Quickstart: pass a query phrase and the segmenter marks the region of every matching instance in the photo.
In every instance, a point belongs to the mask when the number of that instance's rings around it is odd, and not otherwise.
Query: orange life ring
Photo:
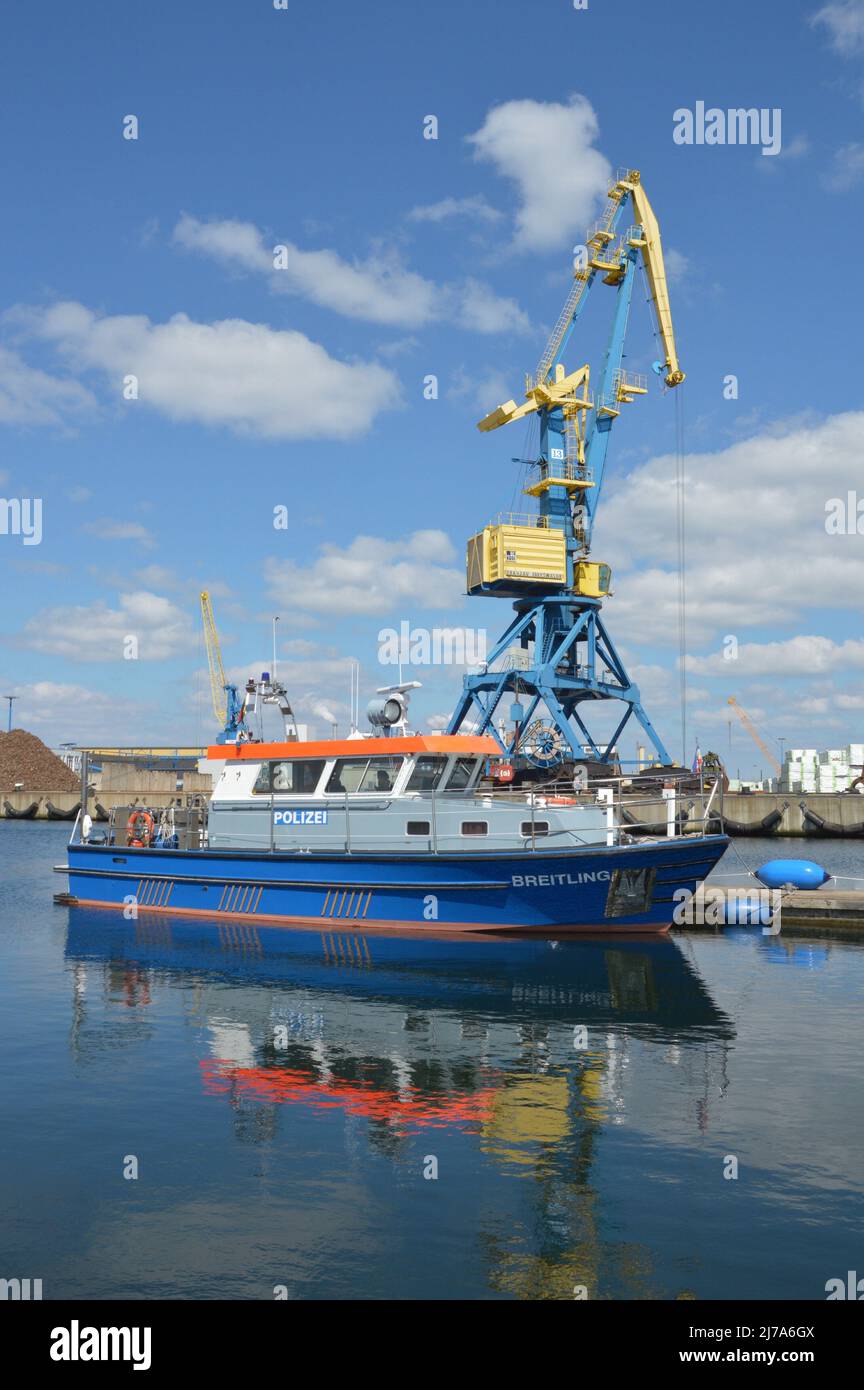
[[[153,815],[148,811],[140,809],[132,812],[128,818],[126,827],[127,837],[127,846],[132,847],[149,847],[155,827],[155,821]]]

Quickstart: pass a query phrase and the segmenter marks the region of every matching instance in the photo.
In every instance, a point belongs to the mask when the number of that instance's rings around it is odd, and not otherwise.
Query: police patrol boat
[[[411,734],[404,725],[404,701],[389,696],[371,734],[311,742],[288,737],[279,742],[234,741],[207,750],[218,774],[209,807],[155,810],[139,807],[117,808],[105,829],[80,813],[67,849],[68,892],[57,901],[123,910],[127,917],[149,912],[266,924],[370,927],[423,931],[658,932],[668,930],[682,889],[692,893],[721,857],[729,841],[723,834],[685,833],[672,805],[667,834],[651,838],[631,833],[609,785],[580,791],[569,785],[504,789],[490,781],[489,770],[503,754],[493,736]]]
[[[157,812],[128,807],[101,833],[80,816],[68,848],[69,901],[143,911],[278,923],[392,927],[411,931],[664,931],[685,891],[693,891],[720,859],[729,841],[711,832],[710,799],[700,818],[675,809],[675,786],[663,789],[667,820],[633,820],[634,803],[608,767],[616,741],[632,716],[653,745],[662,773],[669,759],[600,613],[611,592],[610,568],[591,557],[593,525],[604,480],[611,428],[625,405],[648,393],[647,378],[624,370],[624,346],[632,293],[640,263],[646,274],[664,355],[653,366],[667,390],[684,382],[675,344],[658,222],[636,169],[617,174],[601,220],[588,235],[567,298],[522,402],[506,401],[478,422],[483,433],[536,415],[540,453],[521,462],[529,470],[523,490],[537,510],[492,522],[470,538],[466,558],[468,595],[512,600],[515,615],[478,671],[465,674],[462,693],[444,736],[421,736],[407,732],[403,697],[412,684],[389,688],[369,712],[374,732],[341,741],[267,743],[244,737],[243,706],[222,668],[209,594],[200,595],[215,709],[228,694],[222,742],[208,753],[222,767],[208,808]],[[614,318],[595,397],[589,363],[568,372],[561,359],[596,276],[615,289]],[[525,752],[536,765],[577,763],[586,745],[604,766],[596,785],[495,786],[492,765],[509,757],[511,771]],[[584,722],[588,712],[608,710],[611,701],[625,711],[603,752]],[[291,715],[284,691],[262,676],[260,695]],[[511,734],[493,738],[507,695],[512,696]]]

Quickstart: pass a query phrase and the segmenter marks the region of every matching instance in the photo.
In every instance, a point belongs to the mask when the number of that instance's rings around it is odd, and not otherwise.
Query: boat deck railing
[[[549,813],[575,808],[601,808],[605,814],[605,842],[607,847],[660,839],[679,840],[724,832],[722,779],[693,788],[691,773],[663,775],[656,790],[634,789],[632,777],[608,775],[578,784],[561,779],[526,788],[479,787],[466,792],[430,789],[426,799],[417,799],[417,819],[429,819],[429,835],[417,835],[404,845],[405,851],[454,854],[453,832],[440,826],[440,811],[461,799],[478,812],[486,808],[507,806],[522,811],[521,834],[515,834],[512,825],[498,830],[492,822],[470,847],[538,852],[555,847],[597,847],[597,821],[588,833],[581,835],[577,827],[555,826]],[[326,852],[394,850],[393,828],[380,835],[369,834],[368,820],[361,828],[357,820],[359,812],[393,805],[392,799],[360,800],[346,792],[343,801],[328,800],[328,811],[345,816],[341,845],[332,839],[320,847]],[[269,844],[262,844],[261,833],[245,835],[233,828],[230,848],[286,853],[308,853],[310,847],[289,848],[276,842],[273,810],[278,808],[270,795]],[[115,810],[111,811],[105,831],[100,827],[90,837],[90,843],[117,844]],[[68,844],[81,844],[83,810],[79,810]],[[205,811],[200,844],[206,845],[207,816]],[[459,836],[461,851],[469,848],[469,836]]]

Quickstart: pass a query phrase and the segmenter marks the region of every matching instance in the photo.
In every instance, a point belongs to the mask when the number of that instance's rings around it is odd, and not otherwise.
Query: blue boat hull
[[[82,905],[122,909],[128,919],[146,911],[285,924],[338,924],[457,931],[545,931],[658,932],[670,928],[678,890],[694,891],[721,857],[729,841],[723,835],[620,846],[525,854],[395,855],[288,855],[215,850],[187,851],[70,844],[68,852],[69,899]]]

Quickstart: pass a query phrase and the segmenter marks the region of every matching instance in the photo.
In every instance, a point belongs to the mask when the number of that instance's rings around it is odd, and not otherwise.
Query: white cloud
[[[776,172],[781,165],[804,157],[810,152],[811,143],[807,135],[799,135],[784,143],[775,157],[768,159],[759,157],[754,160],[754,166],[762,172]]]
[[[451,371],[449,386],[446,393],[449,399],[468,401],[480,417],[486,415],[498,405],[512,397],[513,391],[513,384],[504,373],[488,366],[475,370],[468,370],[463,365]]]
[[[504,216],[499,210],[491,206],[481,194],[462,198],[447,197],[433,204],[417,206],[410,210],[407,216],[410,221],[438,223],[454,218],[465,217],[491,223],[500,221]]]
[[[102,519],[84,525],[83,529],[103,540],[130,541],[137,543],[146,548],[150,548],[155,545],[155,541],[150,531],[139,523]]]
[[[76,368],[96,368],[109,376],[118,394],[123,377],[131,373],[139,378],[139,405],[153,407],[173,420],[219,426],[267,438],[300,439],[312,437],[352,438],[369,428],[378,413],[398,403],[401,394],[397,376],[375,362],[340,362],[300,332],[279,330],[237,319],[206,323],[195,322],[182,313],[159,325],[142,315],[98,316],[80,303],[60,302],[45,310],[18,309],[15,316],[26,332],[53,343]]]
[[[75,380],[57,377],[28,365],[16,351],[0,347],[0,423],[16,425],[44,425],[63,426],[96,410],[96,402],[91,392]]]
[[[383,342],[377,345],[377,356],[387,359],[394,359],[416,351],[420,344],[420,340],[415,335],[407,335],[400,338]]]
[[[189,615],[164,597],[142,590],[119,595],[119,607],[114,609],[100,601],[88,606],[60,605],[39,611],[28,621],[16,641],[17,645],[75,662],[111,662],[124,660],[124,646],[129,636],[137,638],[139,660],[162,660],[187,651],[195,638]]]
[[[449,565],[456,555],[447,536],[439,530],[419,531],[399,542],[360,534],[344,548],[331,544],[323,545],[320,557],[306,567],[291,561],[268,560],[266,568],[270,595],[279,603],[310,614],[386,614],[407,616],[412,605],[423,608],[449,608],[461,603],[465,583],[463,571]]]
[[[669,282],[680,284],[687,278],[691,270],[691,264],[689,258],[683,253],[671,247],[665,253],[664,262]]]
[[[305,251],[290,242],[274,243],[286,247],[285,268],[275,269],[273,248],[266,247],[262,233],[253,224],[227,221],[205,223],[184,215],[175,230],[175,239],[188,249],[200,251],[226,263],[269,274],[273,289],[301,296],[318,305],[350,317],[398,327],[418,327],[432,320],[436,311],[436,285],[405,268],[395,253],[386,253],[349,263],[332,250]]]
[[[273,250],[266,246],[262,233],[254,224],[237,220],[227,219],[205,222],[184,213],[174,228],[173,240],[187,249],[202,252],[229,265],[236,265],[251,271],[272,271],[274,267]]]
[[[349,668],[355,658],[327,642],[318,642],[303,638],[290,638],[279,645],[277,655],[277,677],[287,687],[292,705],[296,708],[298,701],[321,698],[321,692],[326,690],[335,696],[347,695],[349,688]],[[233,665],[227,673],[229,679],[243,685],[249,677],[272,668],[272,654],[243,665]]]
[[[864,583],[864,542],[859,535],[833,535],[826,533],[826,505],[858,486],[864,435],[864,413],[851,412],[784,430],[774,428],[715,452],[685,456],[688,626],[691,647],[754,627],[798,623],[812,609],[859,609]],[[677,619],[675,463],[670,456],[652,459],[631,471],[600,507],[593,553],[613,564],[616,594],[606,609],[614,634],[635,640],[674,645]]]
[[[149,589],[169,589],[176,590],[182,586],[175,572],[168,567],[157,564],[151,564],[137,571],[134,576],[142,585]]]
[[[175,240],[186,248],[212,256],[223,263],[266,274],[273,290],[296,295],[350,318],[354,318],[393,327],[419,328],[436,321],[449,321],[476,332],[528,331],[529,321],[513,300],[497,296],[488,286],[470,278],[461,284],[439,285],[407,269],[396,252],[389,250],[349,263],[332,250],[305,251],[288,242],[275,243],[285,248],[284,268],[274,269],[273,247],[268,247],[260,230],[252,224],[233,221],[202,222],[185,214],[175,229]]]
[[[722,651],[701,657],[688,657],[686,663],[687,671],[704,676],[722,676],[729,680],[767,675],[778,676],[808,677],[864,668],[864,640],[851,639],[838,643],[824,636],[800,635],[783,641],[739,644],[735,660],[726,659]]]
[[[864,177],[864,144],[852,142],[838,149],[833,156],[831,165],[824,175],[822,181],[824,186],[831,192],[847,192],[857,185]]]
[[[864,49],[864,0],[836,0],[822,7],[813,17],[811,23],[825,26],[829,32],[831,46],[837,51],[846,56],[854,54]]]
[[[469,278],[455,297],[454,317],[461,326],[481,333],[502,335],[513,332],[528,332],[531,328],[531,321],[514,300],[496,295],[485,283]]]
[[[128,742],[146,739],[144,719],[155,733],[160,721],[155,705],[123,698],[119,701],[116,695],[70,682],[39,681],[13,687],[4,676],[1,688],[16,692],[15,725],[35,734],[53,747],[70,740],[103,744]]]
[[[776,158],[791,160],[805,157],[811,151],[811,143],[809,138],[805,135],[798,135],[788,142],[784,144],[783,148],[773,162],[776,162]]]
[[[482,127],[468,138],[478,159],[492,163],[499,174],[516,182],[521,203],[516,213],[515,250],[560,250],[576,233],[581,238],[600,201],[605,195],[613,177],[609,161],[593,146],[598,133],[597,117],[588,99],[575,93],[567,104],[516,99],[490,109]]]

